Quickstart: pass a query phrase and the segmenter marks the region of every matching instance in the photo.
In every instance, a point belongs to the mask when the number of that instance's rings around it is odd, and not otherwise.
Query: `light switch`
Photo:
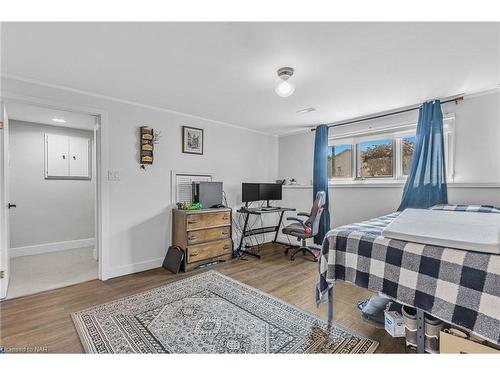
[[[108,170],[108,180],[111,181],[119,181],[120,179],[120,172],[117,170]]]

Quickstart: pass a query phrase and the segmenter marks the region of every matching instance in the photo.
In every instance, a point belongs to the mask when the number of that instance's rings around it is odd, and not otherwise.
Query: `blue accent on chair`
[[[428,208],[437,204],[448,204],[445,162],[445,156],[443,124],[443,118],[440,101],[425,102],[420,109],[416,137],[415,147],[410,172],[405,185],[401,204],[398,210],[400,211],[406,208]]]
[[[328,177],[327,167],[329,150],[328,149],[328,125],[321,125],[316,128],[315,135],[314,161],[313,172],[313,200],[314,200],[318,191],[325,191],[326,195],[326,198],[324,210],[320,220],[319,230],[317,234],[314,238],[314,244],[321,244],[326,234],[330,228],[329,204]]]

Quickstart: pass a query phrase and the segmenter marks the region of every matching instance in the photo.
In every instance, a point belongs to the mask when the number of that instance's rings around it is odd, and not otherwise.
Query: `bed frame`
[[[421,308],[416,308],[417,326],[417,353],[421,354],[425,353],[425,327],[424,310],[420,309]],[[328,312],[328,324],[330,325],[333,320],[333,288],[328,289],[328,300],[327,304]]]

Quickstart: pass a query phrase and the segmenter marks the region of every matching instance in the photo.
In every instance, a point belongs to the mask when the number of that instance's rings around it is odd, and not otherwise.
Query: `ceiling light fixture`
[[[283,97],[287,97],[293,94],[295,90],[295,85],[289,81],[290,77],[294,74],[294,69],[290,67],[283,67],[277,70],[277,74],[279,79],[275,87],[275,91],[278,96]]]
[[[311,112],[316,111],[316,109],[312,107],[308,107],[310,108],[307,108],[296,111],[296,113],[301,114],[303,114]]]
[[[52,121],[59,123],[66,123],[66,120],[65,120],[61,118],[53,118]]]

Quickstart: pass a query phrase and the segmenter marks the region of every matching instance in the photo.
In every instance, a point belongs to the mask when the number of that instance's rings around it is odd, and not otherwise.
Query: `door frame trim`
[[[108,112],[102,109],[84,106],[80,106],[47,100],[36,97],[15,94],[3,91],[1,99],[5,107],[10,103],[14,103],[31,105],[95,116],[98,121],[94,129],[94,153],[96,169],[95,178],[96,178],[95,189],[95,234],[98,259],[98,275],[100,280],[106,280],[110,278],[109,274],[110,268],[109,257],[110,259],[110,217],[109,186],[107,176],[107,172],[109,168],[109,127]]]
[[[3,124],[8,124],[8,118],[6,108],[3,102],[0,101],[1,105],[0,107],[2,123],[2,136],[0,140],[2,153],[1,158],[1,165],[0,167],[3,172],[1,184],[2,188],[0,198],[0,202],[2,206],[0,210],[0,266],[4,261],[8,264],[3,264],[3,269],[0,270],[0,300],[6,298],[10,280],[9,241],[8,243],[9,231],[8,218],[10,206],[9,198],[7,193],[9,188],[4,178],[8,175],[8,171],[7,167],[9,162],[9,153],[5,150],[9,148],[8,134],[7,132],[9,128]]]

